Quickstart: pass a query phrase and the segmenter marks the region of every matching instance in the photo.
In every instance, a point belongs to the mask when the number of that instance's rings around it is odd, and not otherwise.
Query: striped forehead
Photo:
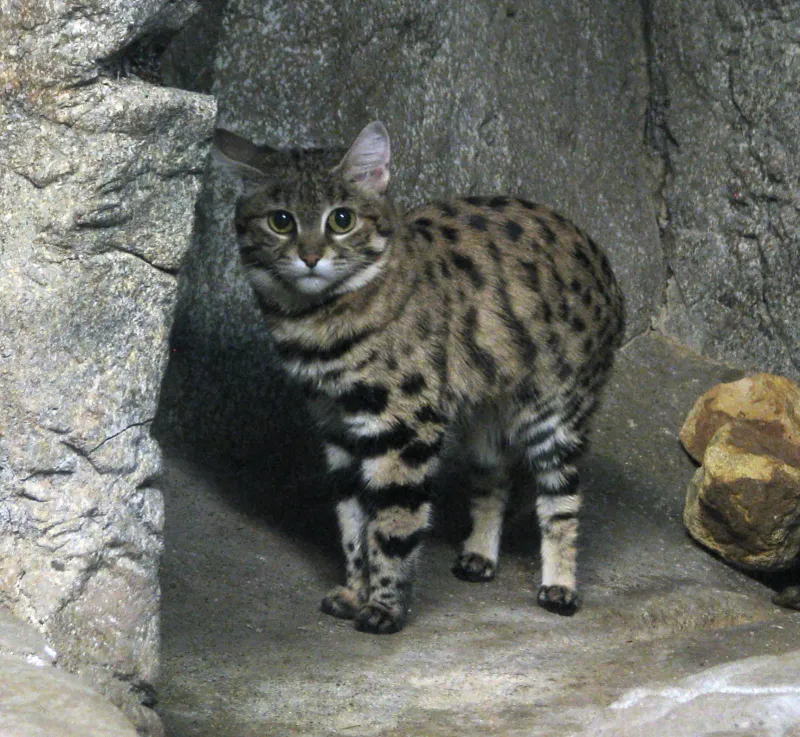
[[[328,207],[333,204],[341,204],[351,199],[345,188],[334,176],[327,174],[320,175],[317,171],[316,176],[303,176],[301,172],[294,172],[292,177],[288,177],[274,184],[265,187],[264,192],[265,199],[275,206],[280,206],[293,211],[319,211]]]

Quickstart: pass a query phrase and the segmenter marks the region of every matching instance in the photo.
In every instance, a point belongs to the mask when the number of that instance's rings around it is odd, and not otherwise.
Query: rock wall
[[[800,99],[800,67],[798,63],[800,4],[784,0],[749,3],[739,0],[699,3],[688,0],[647,0],[655,97],[653,139],[667,164],[663,192],[668,217],[663,242],[668,272],[666,300],[657,322],[660,329],[702,353],[753,368],[800,379]]]
[[[608,249],[629,299],[629,336],[645,331],[662,295],[663,267],[654,200],[662,163],[642,147],[642,125],[648,102],[648,79],[640,7],[636,1],[581,4],[535,0],[517,3],[384,1],[330,3],[318,0],[290,3],[232,0],[224,17],[213,85],[219,102],[220,124],[271,146],[348,146],[364,124],[377,116],[388,126],[393,142],[393,194],[406,205],[452,194],[519,193],[557,208],[587,230]],[[305,440],[295,398],[277,380],[255,304],[239,273],[230,220],[234,191],[213,172],[203,199],[195,244],[183,273],[172,357],[159,424],[165,436],[176,430],[190,443],[217,452],[246,456],[263,454],[265,446],[297,449]],[[169,50],[174,70],[192,80],[180,50],[192,47],[185,38]],[[196,30],[200,41],[209,37],[207,25]]]
[[[212,98],[152,85],[131,74],[152,50],[145,42],[173,32],[193,10],[192,5],[155,0],[103,1],[89,5],[3,1],[0,29],[0,602],[38,627],[53,645],[60,665],[89,677],[148,734],[160,734],[158,720],[139,704],[150,700],[158,662],[159,591],[157,569],[162,545],[163,501],[154,481],[160,466],[159,448],[149,434],[167,354],[178,267],[191,239],[196,198],[216,112]]]

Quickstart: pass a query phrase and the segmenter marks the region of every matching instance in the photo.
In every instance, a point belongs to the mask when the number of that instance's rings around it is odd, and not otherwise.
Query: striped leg
[[[546,609],[564,615],[572,615],[577,609],[579,602],[576,586],[576,566],[578,527],[577,515],[581,504],[581,495],[578,491],[578,476],[576,468],[568,463],[547,470],[536,472],[536,479],[539,495],[536,506],[541,535],[542,581],[538,591],[537,603]]]
[[[320,607],[323,612],[339,618],[353,619],[367,598],[368,585],[367,580],[365,542],[366,515],[358,498],[354,494],[354,459],[350,454],[339,446],[328,442],[325,447],[327,464],[339,497],[336,509],[346,566],[346,585],[336,587],[323,598]]]
[[[578,472],[572,463],[580,453],[583,439],[582,434],[577,428],[581,423],[575,420],[581,415],[570,407],[568,412],[551,410],[522,412],[512,435],[515,442],[524,448],[525,459],[535,478],[538,496],[536,506],[541,536],[542,581],[537,596],[538,604],[548,610],[564,615],[574,614],[579,603],[576,587],[576,568],[578,525],[578,513],[581,503]]]
[[[412,435],[400,447],[380,456],[364,459],[360,467],[365,487],[363,501],[369,512],[366,529],[369,587],[368,599],[356,616],[356,629],[377,634],[386,634],[398,631],[405,625],[410,605],[413,579],[422,544],[430,529],[432,520],[432,506],[427,482],[439,466],[438,454],[442,443],[443,428],[431,424],[415,428]]]
[[[421,486],[407,486],[393,489],[389,495],[380,494],[370,500],[373,506],[366,532],[369,564],[369,592],[368,599],[356,616],[356,628],[362,631],[378,634],[388,634],[401,630],[406,623],[411,601],[413,577],[423,542],[431,526],[432,506]]]
[[[491,418],[481,418],[471,430],[466,440],[465,447],[470,469],[471,488],[470,511],[472,528],[470,534],[463,544],[462,551],[452,567],[452,573],[459,579],[472,582],[486,582],[494,578],[497,567],[504,515],[510,489],[507,462]]]

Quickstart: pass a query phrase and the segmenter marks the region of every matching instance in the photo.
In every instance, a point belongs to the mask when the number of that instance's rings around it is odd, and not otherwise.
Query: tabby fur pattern
[[[576,610],[576,544],[581,496],[575,463],[624,328],[623,299],[605,254],[588,235],[549,208],[513,197],[464,197],[401,213],[386,199],[391,144],[384,126],[377,120],[366,127],[338,165],[323,151],[275,152],[222,129],[217,132],[216,158],[243,178],[245,191],[236,203],[235,225],[242,261],[262,308],[284,371],[304,386],[319,427],[332,480],[346,566],[346,581],[321,600],[324,613],[354,620],[357,629],[373,633],[395,633],[406,624],[416,561],[432,523],[431,481],[447,452],[456,448],[469,462],[472,529],[452,569],[457,578],[476,582],[492,580],[497,567],[502,525],[510,494],[510,468],[522,462],[536,491],[536,509],[541,535],[542,574],[537,603],[562,615]]]

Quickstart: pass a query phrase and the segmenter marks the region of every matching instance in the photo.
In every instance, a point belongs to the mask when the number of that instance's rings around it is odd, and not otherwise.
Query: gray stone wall
[[[163,542],[163,500],[154,480],[160,468],[160,451],[149,433],[166,360],[179,263],[190,242],[197,194],[216,112],[212,98],[149,84],[131,74],[124,50],[143,35],[164,33],[190,13],[191,7],[154,0],[122,3],[109,0],[86,7],[63,4],[3,2],[0,29],[0,603],[37,626],[54,648],[59,665],[91,678],[109,698],[125,709],[144,734],[160,734],[158,719],[140,703],[150,701],[158,664],[159,624],[158,564]]]
[[[663,243],[668,279],[665,302],[656,323],[661,330],[702,353],[753,369],[767,370],[800,379],[800,63],[800,4],[777,0],[753,3],[729,0],[711,3],[668,0],[646,1],[650,18],[653,68],[656,76],[657,127],[655,140],[667,165],[663,190],[666,218]]]

